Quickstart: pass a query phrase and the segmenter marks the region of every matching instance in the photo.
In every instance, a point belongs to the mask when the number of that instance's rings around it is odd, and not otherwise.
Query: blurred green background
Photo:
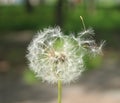
[[[75,32],[75,34],[80,31],[84,29],[83,28],[81,21],[79,17],[81,15],[84,19],[85,24],[87,28],[92,27],[95,31],[95,35],[94,37],[98,43],[102,40],[106,40],[106,43],[103,50],[104,50],[104,56],[102,57],[97,57],[93,59],[86,57],[85,61],[87,69],[88,70],[99,68],[100,68],[101,64],[103,64],[105,58],[110,56],[110,59],[114,61],[115,60],[119,60],[120,54],[119,55],[120,47],[120,1],[118,0],[0,0],[0,85],[5,82],[6,83],[4,80],[9,81],[15,81],[17,82],[22,77],[26,83],[27,82],[32,83],[36,81],[35,77],[34,79],[34,75],[30,70],[29,72],[28,65],[27,67],[28,62],[26,59],[27,47],[30,41],[37,31],[46,27],[53,26],[60,26],[66,35],[70,33]],[[2,103],[14,103],[12,102],[5,102],[5,101],[1,99]]]
[[[120,24],[120,5],[119,1],[107,0],[108,1],[98,0],[90,0],[92,1],[86,0],[36,0],[5,0],[7,1],[1,0],[0,3],[0,61],[3,62],[3,61],[7,62],[6,65],[10,63],[12,68],[16,66],[27,64],[26,61],[27,63],[25,56],[27,52],[26,49],[30,41],[33,36],[37,31],[46,27],[53,26],[57,26],[59,25],[65,33],[67,35],[70,33],[75,32],[75,34],[83,30],[83,27],[81,21],[79,17],[80,15],[83,16],[85,24],[87,28],[92,27],[95,31],[95,35],[94,37],[98,43],[101,40],[106,40],[106,42],[104,50],[111,51],[118,51],[120,48],[119,44],[120,38],[120,28],[119,30]],[[4,69],[0,69],[0,71],[4,71]]]

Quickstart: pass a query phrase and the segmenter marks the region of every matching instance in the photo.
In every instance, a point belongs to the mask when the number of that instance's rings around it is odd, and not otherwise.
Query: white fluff
[[[87,54],[88,53],[97,54],[101,52],[101,49],[103,44],[98,47],[97,48],[94,40],[89,40],[84,38],[84,35],[91,33],[91,31],[94,32],[91,29],[81,33],[76,37],[72,35],[63,35],[63,34],[58,26],[54,28],[46,28],[42,31],[38,32],[36,36],[35,36],[33,40],[28,47],[28,52],[27,57],[29,61],[29,66],[32,71],[34,71],[37,77],[42,78],[43,81],[46,81],[50,83],[57,83],[58,80],[60,80],[64,83],[69,83],[79,78],[79,77],[84,70],[85,68],[83,58],[83,56]]]

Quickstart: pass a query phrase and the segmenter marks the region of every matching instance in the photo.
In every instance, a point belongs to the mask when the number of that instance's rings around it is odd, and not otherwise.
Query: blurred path
[[[120,62],[119,60],[115,60],[112,58],[108,56],[107,59],[105,59],[101,69],[97,69],[84,74],[81,78],[79,83],[65,86],[63,88],[63,97],[62,99],[63,103],[120,103]],[[56,103],[57,101],[57,87],[43,83],[38,83],[31,85],[25,84],[21,78],[17,78],[20,76],[17,76],[9,77],[9,75],[0,75],[0,103]]]

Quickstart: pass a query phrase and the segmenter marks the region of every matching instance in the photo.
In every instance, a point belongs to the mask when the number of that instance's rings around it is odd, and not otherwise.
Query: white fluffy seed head
[[[50,83],[57,83],[58,80],[60,80],[64,83],[69,83],[77,79],[78,79],[82,72],[85,68],[83,58],[87,53],[98,54],[101,52],[101,49],[103,45],[103,42],[98,48],[96,45],[94,40],[90,40],[84,39],[83,35],[87,35],[85,34],[90,32],[90,35],[93,30],[89,30],[81,33],[78,33],[82,35],[83,36],[78,35],[78,37],[76,37],[72,35],[63,35],[59,27],[57,27],[53,28],[46,28],[42,31],[39,31],[32,41],[28,47],[28,52],[27,57],[29,61],[29,66],[32,71],[34,71],[37,77],[42,78],[43,81],[46,81]]]

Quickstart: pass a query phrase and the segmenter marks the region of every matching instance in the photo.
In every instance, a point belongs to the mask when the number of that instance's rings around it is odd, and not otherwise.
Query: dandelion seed
[[[87,55],[87,54],[91,54],[94,56],[102,53],[102,49],[104,42],[104,40],[98,47],[97,45],[92,37],[94,33],[94,30],[90,28],[91,29],[86,30],[85,24],[83,19],[81,15],[80,17],[84,28],[84,31],[79,33],[78,34],[76,38],[73,34],[69,35],[64,35],[61,31],[60,27],[50,28],[52,27],[50,27],[38,32],[36,36],[35,36],[33,40],[28,47],[28,52],[27,57],[29,61],[29,66],[32,71],[34,71],[34,72],[38,78],[40,78],[44,81],[46,81],[50,83],[58,83],[58,103],[61,103],[62,87],[62,83],[69,83],[78,79],[81,75],[81,74],[85,69],[84,61],[83,57]]]
[[[86,54],[87,53],[89,53],[98,54],[102,52],[101,50],[104,43],[104,42],[98,47],[92,45],[96,43],[95,42],[94,40],[90,40],[82,37],[87,34],[86,33],[91,34],[91,31],[93,30],[88,30],[83,33],[78,33],[82,35],[83,36],[78,35],[78,37],[72,36],[74,35],[69,35],[67,36],[62,33],[59,27],[54,27],[56,28],[46,28],[42,31],[38,32],[36,36],[35,36],[33,40],[28,47],[28,52],[27,57],[29,61],[29,63],[30,69],[34,71],[37,77],[42,78],[43,81],[46,81],[50,83],[57,83],[58,80],[60,80],[64,83],[69,83],[73,81],[78,79],[81,74],[84,70],[85,68],[83,58]]]

